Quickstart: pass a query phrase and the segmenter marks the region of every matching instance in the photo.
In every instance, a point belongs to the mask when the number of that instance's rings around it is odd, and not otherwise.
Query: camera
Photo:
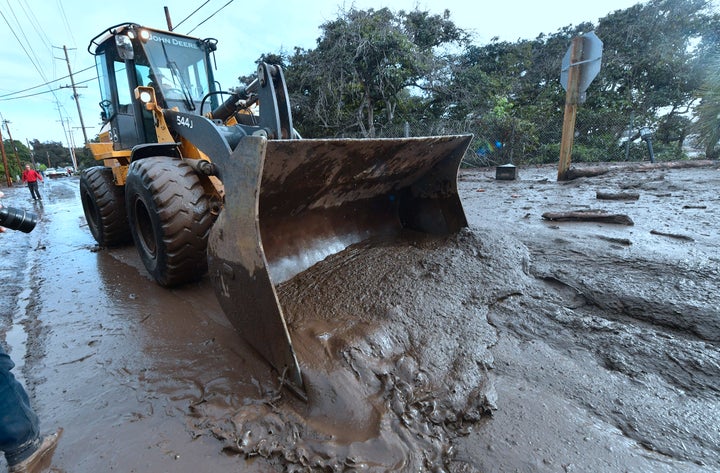
[[[25,233],[29,233],[35,228],[37,221],[37,215],[31,212],[11,207],[2,207],[0,210],[0,225],[9,229],[15,230],[19,230]]]

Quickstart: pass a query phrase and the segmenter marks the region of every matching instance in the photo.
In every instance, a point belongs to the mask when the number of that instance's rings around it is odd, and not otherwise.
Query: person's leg
[[[39,428],[39,421],[37,416],[30,406],[28,396],[25,390],[10,371],[14,367],[14,363],[0,346],[0,450],[5,454],[8,464],[12,465],[25,459],[34,453],[40,445],[41,440]]]
[[[38,184],[36,180],[35,182],[29,183],[30,190],[33,198],[37,200],[41,199],[39,192]]]

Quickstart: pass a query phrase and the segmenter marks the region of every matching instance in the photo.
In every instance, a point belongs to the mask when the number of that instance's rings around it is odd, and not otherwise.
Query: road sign
[[[582,56],[580,60],[571,65],[575,67],[580,67],[580,77],[578,86],[580,95],[586,91],[590,84],[600,71],[603,45],[602,41],[597,36],[593,31],[582,36],[583,40]],[[572,47],[570,47],[564,57],[562,63],[560,80],[564,89],[567,90],[568,76],[568,71],[571,66],[570,61]]]

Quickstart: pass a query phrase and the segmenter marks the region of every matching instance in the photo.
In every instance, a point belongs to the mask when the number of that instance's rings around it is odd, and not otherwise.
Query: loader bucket
[[[213,158],[225,190],[225,204],[212,229],[208,243],[209,270],[221,307],[239,332],[300,393],[304,393],[304,385],[284,316],[275,287],[330,255],[341,251],[350,245],[376,236],[397,234],[404,228],[439,235],[456,232],[468,225],[457,192],[457,175],[460,162],[471,139],[470,135],[421,138],[380,139],[272,140],[253,136],[242,138],[231,153]]]

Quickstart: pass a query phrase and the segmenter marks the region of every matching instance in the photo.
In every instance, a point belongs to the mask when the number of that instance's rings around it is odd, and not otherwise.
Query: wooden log
[[[577,210],[579,211],[561,212],[547,212],[542,214],[542,217],[547,220],[556,221],[588,221],[606,223],[625,225],[634,225],[634,223],[629,216],[622,214],[615,214],[602,210]]]
[[[696,241],[691,237],[686,235],[670,233],[662,232],[655,230],[651,230],[650,233],[654,235],[658,235],[686,241]]]
[[[571,180],[576,179],[582,177],[591,177],[606,174],[610,170],[606,167],[599,167],[595,167],[579,168],[570,168],[566,173],[566,180]]]
[[[613,243],[618,244],[625,246],[629,246],[632,245],[631,239],[623,238],[610,237],[602,235],[597,235],[597,238]]]
[[[624,192],[616,193],[612,193],[597,191],[596,194],[596,198],[602,200],[639,200],[639,194],[637,193]]]

